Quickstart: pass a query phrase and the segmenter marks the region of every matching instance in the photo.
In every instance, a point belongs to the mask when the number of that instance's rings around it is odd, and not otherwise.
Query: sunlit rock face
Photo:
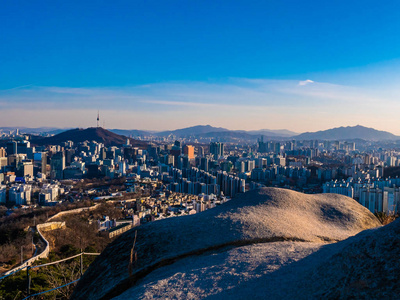
[[[207,297],[238,299],[256,297],[263,298],[267,297],[267,292],[278,297],[290,296],[298,276],[315,268],[340,250],[343,243],[336,243],[367,229],[379,226],[379,221],[365,208],[352,199],[344,196],[332,194],[308,195],[288,190],[273,188],[265,188],[248,192],[218,207],[198,214],[152,222],[137,228],[137,241],[134,249],[137,253],[137,259],[133,267],[129,268],[132,244],[135,236],[135,230],[129,231],[108,246],[90,267],[78,284],[72,299],[143,299],[162,298],[199,299]],[[329,248],[328,243],[335,243],[335,249]],[[312,256],[314,261],[301,264]]]

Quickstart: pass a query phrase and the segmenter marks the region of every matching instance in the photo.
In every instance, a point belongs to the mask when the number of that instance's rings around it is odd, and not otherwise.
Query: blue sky
[[[108,128],[171,129],[200,124],[208,124],[235,129],[285,128],[296,131],[312,131],[344,125],[363,125],[400,134],[400,126],[397,122],[399,88],[400,24],[400,2],[392,1],[264,1],[14,1],[2,1],[0,8],[0,126],[46,126],[69,127],[94,125],[98,108]]]

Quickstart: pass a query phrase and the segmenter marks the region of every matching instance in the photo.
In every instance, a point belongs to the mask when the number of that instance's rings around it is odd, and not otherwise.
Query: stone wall
[[[89,211],[93,210],[97,208],[99,204],[96,204],[96,205],[89,207],[80,208],[71,210],[65,211],[60,212],[49,218],[47,221],[51,221],[52,220],[60,217],[66,215],[70,214],[79,213],[85,211]]]
[[[42,233],[43,232],[49,231],[62,228],[65,228],[66,226],[65,222],[47,222],[49,223],[38,224],[36,227],[38,233],[40,237],[45,244],[46,245],[44,251],[43,251],[39,254],[27,260],[21,265],[4,273],[4,275],[7,275],[31,265],[36,261],[43,258],[47,258],[49,254],[50,250],[49,242],[46,240]]]

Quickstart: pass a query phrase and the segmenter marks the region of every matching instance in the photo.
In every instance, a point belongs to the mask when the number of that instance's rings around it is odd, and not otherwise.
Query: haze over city
[[[393,0],[381,4],[365,0],[363,4],[338,1],[330,3],[289,1],[284,3],[256,1],[249,3],[238,1],[231,2],[143,1],[101,1],[94,4],[69,1],[61,4],[50,1],[14,1],[1,4],[0,26],[5,29],[0,36],[0,120],[0,126],[55,127],[94,127],[97,110],[101,112],[102,125],[108,128],[159,130],[169,130],[202,124],[209,124],[234,130],[286,129],[298,132],[324,130],[332,127],[361,125],[400,134],[397,113],[399,109],[399,64],[397,48],[400,43],[398,14],[399,4]]]

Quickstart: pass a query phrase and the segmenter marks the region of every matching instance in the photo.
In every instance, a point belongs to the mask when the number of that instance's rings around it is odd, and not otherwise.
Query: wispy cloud
[[[228,107],[225,105],[216,104],[208,103],[201,103],[191,102],[173,101],[153,100],[140,100],[139,102],[150,104],[156,104],[161,105],[185,107],[185,106],[194,107],[206,107],[215,108],[220,107],[218,108]]]
[[[398,127],[395,114],[400,108],[397,100],[398,90],[392,89],[384,92],[373,88],[340,85],[310,80],[280,80],[232,78],[224,80],[211,82],[173,82],[124,87],[84,87],[80,88],[70,87],[45,87],[29,85],[7,90],[0,90],[0,122],[3,126],[18,122],[18,125],[41,126],[45,125],[58,126],[71,126],[71,121],[81,124],[91,124],[92,120],[86,121],[84,116],[99,109],[114,127],[152,129],[158,129],[166,124],[175,127],[208,123],[220,126],[241,129],[276,128],[285,128],[301,131],[309,130],[319,122],[327,128],[331,126],[350,125],[354,122],[371,126],[378,123]]]
[[[33,86],[33,84],[26,84],[28,85],[24,85],[11,88],[5,90],[5,91],[9,91],[21,89]]]

